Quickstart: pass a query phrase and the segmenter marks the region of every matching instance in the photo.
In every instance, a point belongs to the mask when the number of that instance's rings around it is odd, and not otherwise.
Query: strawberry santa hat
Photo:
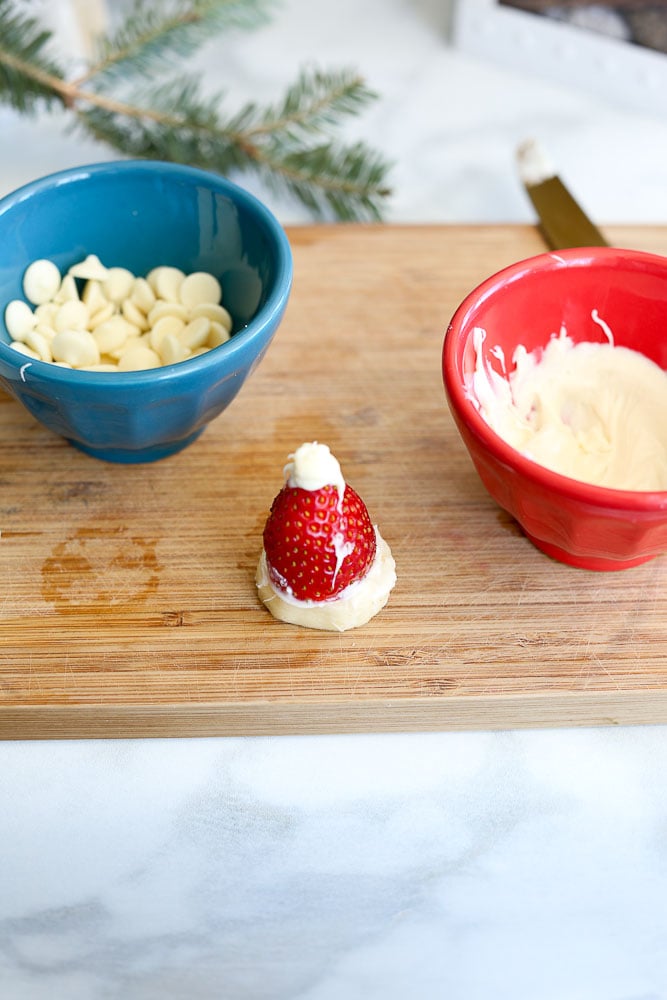
[[[396,580],[394,561],[388,547],[372,523],[364,501],[344,480],[339,463],[326,445],[311,441],[302,445],[290,456],[284,471],[286,482],[274,500],[263,532],[263,551],[258,568],[257,581],[261,599],[276,617],[296,624],[341,630],[364,623],[385,604]]]

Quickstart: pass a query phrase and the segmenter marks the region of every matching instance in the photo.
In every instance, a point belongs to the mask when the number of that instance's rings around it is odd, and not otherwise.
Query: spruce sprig
[[[256,171],[273,189],[289,192],[316,216],[344,220],[381,219],[383,202],[389,193],[385,183],[389,165],[363,142],[345,145],[331,135],[344,117],[358,114],[376,97],[358,74],[349,70],[326,72],[316,69],[303,69],[279,102],[265,107],[249,102],[232,114],[224,114],[225,93],[204,94],[199,79],[174,69],[174,63],[189,55],[215,32],[228,27],[253,27],[266,17],[270,0],[140,0],[123,24],[110,35],[99,40],[96,60],[79,77],[69,79],[50,51],[53,36],[30,17],[17,13],[11,0],[0,0],[0,97],[22,113],[59,104],[67,108],[80,129],[129,156],[185,162],[222,173]]]
[[[352,70],[324,72],[316,69],[302,69],[297,79],[288,89],[281,103],[263,110],[260,118],[254,125],[248,121],[248,126],[255,135],[262,132],[287,132],[289,136],[299,141],[308,133],[324,132],[335,125],[340,117],[357,114],[376,96],[365,84],[362,78]]]
[[[149,75],[165,73],[165,60],[183,58],[191,54],[214,34],[228,28],[252,28],[268,19],[269,0],[159,0],[139,0],[116,31],[97,39],[97,60],[82,79],[92,79],[97,87],[107,78],[130,72]]]
[[[10,0],[0,0],[0,99],[9,104],[21,113],[35,112],[39,101],[49,107],[62,101],[62,97],[53,87],[53,80],[62,80],[65,72],[48,51],[52,39],[51,32],[42,28],[35,18],[14,9]]]

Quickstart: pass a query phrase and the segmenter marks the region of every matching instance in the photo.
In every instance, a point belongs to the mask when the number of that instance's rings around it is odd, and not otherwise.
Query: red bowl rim
[[[464,299],[454,313],[445,334],[442,356],[443,379],[451,408],[496,460],[514,469],[546,490],[592,506],[639,512],[656,512],[667,509],[667,491],[643,491],[623,490],[586,483],[553,471],[524,456],[495,432],[467,396],[457,358],[461,329],[470,326],[469,315],[475,312],[480,303],[499,289],[529,273],[565,267],[621,263],[635,265],[639,268],[655,267],[664,272],[667,283],[667,257],[643,251],[606,247],[580,247],[548,252],[526,258],[505,267],[478,284]]]

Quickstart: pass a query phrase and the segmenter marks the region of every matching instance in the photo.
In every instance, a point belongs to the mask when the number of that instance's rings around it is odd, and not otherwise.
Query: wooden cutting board
[[[620,573],[599,574],[561,566],[537,551],[483,490],[450,417],[442,388],[440,359],[444,330],[459,301],[484,277],[515,260],[544,250],[533,227],[412,227],[334,226],[291,229],[296,281],[286,318],[264,362],[230,408],[185,452],[152,465],[123,467],[90,459],[40,427],[18,404],[0,392],[0,564],[2,572],[0,639],[0,738],[119,737],[488,728],[667,722],[667,557]],[[286,455],[306,439],[328,442],[393,548],[399,579],[386,610],[365,627],[342,634],[321,633],[276,623],[256,600],[254,577],[266,512],[280,485]],[[616,244],[667,253],[667,228],[611,227],[606,232]]]

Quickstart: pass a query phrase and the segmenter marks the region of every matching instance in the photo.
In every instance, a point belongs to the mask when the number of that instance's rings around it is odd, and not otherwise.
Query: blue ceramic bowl
[[[222,177],[190,167],[152,161],[120,161],[65,170],[29,184],[0,200],[0,382],[39,422],[95,457],[116,462],[144,462],[159,459],[185,447],[230,404],[267,350],[286,308],[292,282],[292,257],[287,237],[277,220],[259,200]],[[165,367],[136,372],[98,373],[67,369],[42,361],[30,361],[10,347],[3,317],[6,302],[23,297],[22,278],[26,268],[34,259],[47,258],[55,262],[62,273],[92,252],[107,266],[123,266],[142,276],[159,264],[176,266],[187,272],[202,270],[214,274],[222,284],[224,304],[233,317],[233,335],[228,342],[195,358]]]

